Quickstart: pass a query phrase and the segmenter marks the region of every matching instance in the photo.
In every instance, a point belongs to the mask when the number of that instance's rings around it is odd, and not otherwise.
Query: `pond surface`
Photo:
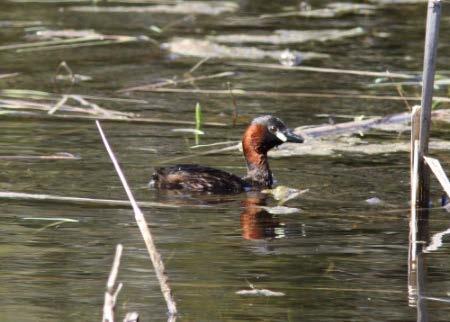
[[[251,206],[262,203],[275,207],[276,200],[253,195],[211,196],[157,192],[146,187],[154,167],[183,156],[183,162],[201,163],[244,175],[245,165],[238,151],[198,155],[215,147],[191,149],[195,142],[193,134],[171,130],[189,126],[104,121],[103,126],[138,200],[159,202],[178,207],[156,207],[143,209],[158,247],[163,256],[182,321],[416,321],[418,309],[408,305],[407,271],[408,241],[409,160],[407,153],[342,153],[324,156],[305,155],[270,159],[278,184],[310,191],[299,198],[286,202],[287,206],[301,209],[299,213],[274,215]],[[195,104],[200,102],[204,121],[224,123],[226,127],[204,126],[200,144],[239,140],[244,127],[253,117],[264,114],[277,115],[292,127],[349,120],[338,116],[381,115],[407,111],[403,101],[347,98],[297,98],[278,96],[235,96],[239,114],[236,127],[232,127],[233,99],[228,95],[190,93],[116,92],[122,89],[182,76],[203,58],[162,50],[159,45],[178,37],[203,39],[207,36],[239,34],[266,35],[278,30],[311,30],[363,28],[363,35],[340,39],[289,44],[251,43],[220,44],[224,46],[245,46],[273,52],[285,50],[322,53],[330,56],[303,62],[310,66],[421,74],[426,4],[372,4],[372,10],[326,18],[294,16],[261,19],[259,15],[292,12],[299,7],[298,1],[237,1],[230,11],[217,15],[157,12],[94,12],[70,9],[76,5],[92,6],[88,3],[3,1],[0,5],[1,46],[33,41],[25,37],[39,30],[90,29],[105,35],[148,36],[159,44],[148,41],[34,51],[0,50],[0,73],[21,73],[17,76],[0,79],[0,89],[26,89],[53,93],[138,99],[142,101],[94,101],[102,107],[167,120],[195,121]],[[0,321],[100,321],[104,290],[117,242],[125,245],[119,279],[125,285],[118,299],[118,321],[127,311],[139,311],[142,321],[165,321],[167,310],[131,209],[124,207],[95,207],[60,203],[1,200]],[[0,155],[50,155],[63,151],[81,157],[75,160],[0,160],[0,190],[53,195],[126,200],[125,194],[92,121],[4,116],[0,120]],[[251,68],[230,64],[239,62],[279,63],[270,56],[260,59],[226,57],[209,59],[190,74],[197,76],[233,71],[234,76],[169,86],[164,88],[227,90],[229,81],[233,88],[264,92],[336,93],[399,96],[395,86],[374,87],[374,77]],[[425,255],[427,296],[445,298],[450,295],[450,246],[445,236],[441,248]],[[448,3],[444,7],[437,69],[444,74],[450,67]],[[64,60],[73,72],[93,79],[72,84],[54,81],[55,71]],[[408,139],[409,133],[371,131],[362,138],[371,142],[393,143]],[[430,321],[449,321],[450,304],[428,300],[426,304]],[[449,213],[436,207],[430,214],[430,234],[450,228]],[[285,293],[279,297],[240,295],[235,292],[250,289],[250,283],[256,288]],[[449,139],[448,128],[436,124],[432,137]],[[70,218],[78,221],[55,224],[28,218]],[[450,165],[447,151],[433,151],[447,170]],[[433,179],[433,203],[438,206],[441,189]],[[407,96],[420,96],[420,87],[404,87]],[[328,1],[313,1],[311,9],[326,8]],[[448,87],[439,87],[435,95],[448,96]],[[372,206],[364,200],[375,197],[384,201]],[[112,1],[109,6],[126,6]]]

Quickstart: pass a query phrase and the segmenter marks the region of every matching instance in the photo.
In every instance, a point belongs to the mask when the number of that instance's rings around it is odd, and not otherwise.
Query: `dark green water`
[[[159,193],[145,188],[154,166],[162,161],[192,154],[193,135],[172,131],[177,125],[150,125],[104,122],[103,126],[139,201],[175,202],[180,208],[146,208],[145,213],[164,259],[182,321],[416,321],[416,308],[408,306],[407,277],[408,235],[409,163],[407,153],[369,155],[344,153],[331,156],[302,156],[270,160],[279,184],[310,190],[304,197],[289,201],[288,206],[302,209],[300,214],[255,216],[245,205],[250,196],[206,198],[188,195]],[[166,309],[131,209],[74,206],[65,204],[0,201],[1,211],[0,232],[0,321],[100,321],[104,290],[116,243],[122,243],[125,249],[119,276],[125,287],[119,296],[118,317],[132,310],[138,311],[143,321],[162,321],[166,319]],[[67,4],[13,3],[3,0],[0,5],[0,21],[39,21],[50,29],[92,29],[105,34],[148,35],[163,43],[172,37],[244,32],[263,33],[278,29],[366,28],[366,35],[332,42],[316,42],[294,45],[254,45],[262,49],[294,49],[330,53],[331,59],[304,63],[308,65],[365,70],[415,72],[421,70],[426,6],[422,4],[385,6],[377,9],[374,15],[355,15],[326,19],[287,18],[236,24],[225,22],[230,18],[281,12],[285,6],[298,4],[294,1],[239,1],[239,11],[215,17],[201,15],[173,26],[158,36],[148,29],[152,25],[164,26],[180,19],[185,15],[118,13],[85,13],[62,10]],[[0,154],[5,155],[46,155],[58,152],[67,152],[81,156],[80,160],[37,161],[0,160],[0,190],[97,198],[126,199],[125,195],[92,122],[57,121],[0,117]],[[127,44],[23,53],[0,51],[0,73],[19,72],[17,77],[0,80],[0,89],[28,89],[59,93],[68,91],[67,85],[55,84],[52,79],[59,62],[66,61],[75,73],[92,76],[93,80],[73,85],[71,93],[119,98],[118,89],[182,75],[198,62],[199,58],[170,59],[169,54],[150,43]],[[239,139],[247,121],[258,115],[270,113],[280,117],[293,127],[328,122],[316,114],[379,115],[405,111],[404,102],[375,100],[261,97],[237,97],[241,120],[237,127],[206,127],[202,144]],[[375,80],[364,77],[248,69],[228,65],[231,59],[207,61],[197,72],[197,76],[232,70],[238,73],[230,79],[234,87],[260,91],[301,92],[327,92],[350,91],[355,94],[398,95],[394,87],[367,88]],[[195,102],[201,103],[205,120],[231,124],[232,103],[229,97],[211,95],[136,93],[125,97],[144,99],[146,104],[110,102],[96,102],[102,106],[123,111],[139,112],[142,116],[193,121]],[[449,237],[439,250],[426,255],[426,296],[448,297],[450,290]],[[183,161],[215,166],[240,174],[245,171],[242,157],[237,152],[189,158]],[[450,68],[448,3],[444,3],[438,70],[446,72]],[[427,300],[429,321],[449,321],[450,304]],[[431,212],[430,234],[450,228],[449,214],[439,209]],[[1,28],[0,45],[24,42],[25,28]],[[248,289],[248,282],[257,287],[285,293],[284,297],[259,297],[236,295],[237,290]],[[395,142],[410,135],[378,131],[367,134],[365,138],[372,141]],[[49,222],[24,220],[30,217],[64,217],[80,221],[42,229]],[[200,89],[227,89],[226,78],[195,83]],[[434,131],[435,138],[448,139],[448,129],[441,127]],[[386,205],[370,206],[364,202],[373,196],[382,199]],[[449,168],[448,152],[435,152],[445,167]],[[433,199],[436,204],[440,192],[439,185],[433,181]],[[448,96],[448,89],[442,87],[436,94]],[[312,7],[323,7],[327,2],[317,0]],[[420,89],[409,89],[407,94],[416,95]],[[379,33],[389,33],[388,37],[378,37]],[[268,205],[276,205],[269,197]]]

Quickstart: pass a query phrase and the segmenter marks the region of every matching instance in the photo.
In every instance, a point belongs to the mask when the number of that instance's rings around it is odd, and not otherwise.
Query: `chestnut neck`
[[[252,124],[247,129],[244,134],[242,141],[243,151],[247,166],[247,174],[243,179],[248,182],[252,186],[263,188],[270,188],[273,183],[272,173],[269,167],[267,154],[268,150],[264,143],[264,137],[266,134],[267,128],[258,124]]]

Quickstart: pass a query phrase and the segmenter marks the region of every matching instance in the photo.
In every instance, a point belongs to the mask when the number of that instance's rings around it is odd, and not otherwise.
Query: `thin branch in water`
[[[208,56],[203,58],[193,66],[188,72],[188,74],[190,74],[195,73],[193,72],[197,70],[197,69],[211,58],[212,57]]]
[[[392,73],[388,71],[384,72],[380,72],[366,71],[345,69],[327,68],[316,67],[306,66],[286,66],[274,64],[256,63],[244,63],[236,62],[234,63],[230,63],[231,65],[252,68],[275,69],[278,70],[301,71],[312,72],[326,73],[341,74],[346,74],[362,76],[379,77],[399,78],[404,79],[411,79],[416,76],[402,73]]]
[[[116,207],[128,207],[132,204],[126,200],[98,199],[76,197],[60,196],[56,195],[40,194],[22,193],[18,192],[0,191],[0,199],[16,201],[39,202],[44,202],[48,203],[50,202],[70,204],[87,206]],[[177,205],[160,203],[156,202],[140,202],[139,205],[145,208],[157,207],[162,208],[179,208],[179,206]]]
[[[331,93],[303,93],[299,92],[293,93],[266,91],[249,91],[241,89],[232,89],[232,95],[248,97],[263,97],[274,98],[287,97],[285,98],[294,97],[323,98],[363,99],[372,100],[401,101],[405,99],[413,101],[420,101],[420,98],[416,97],[404,97],[404,98],[396,96],[380,95],[367,95]],[[192,89],[170,88],[148,88],[142,91],[165,93],[182,93],[196,95],[194,94],[211,95],[230,95],[230,90],[212,90]],[[450,98],[446,97],[434,97],[433,100],[443,102],[450,102]]]
[[[176,304],[173,298],[171,290],[168,283],[168,278],[165,272],[165,268],[160,254],[156,248],[148,225],[143,214],[135,200],[131,190],[114,154],[103,131],[99,121],[95,121],[104,145],[108,153],[122,184],[131,203],[135,215],[135,219],[142,235],[152,262],[159,284],[167,306],[169,315],[172,316],[176,316],[177,312]]]

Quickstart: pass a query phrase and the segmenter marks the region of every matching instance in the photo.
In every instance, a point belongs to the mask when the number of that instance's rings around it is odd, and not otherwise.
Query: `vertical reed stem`
[[[418,207],[425,208],[429,208],[429,171],[424,162],[423,156],[428,153],[428,147],[431,118],[431,111],[435,71],[437,49],[441,11],[441,0],[428,0],[428,6],[424,55],[424,63],[423,67],[421,107],[421,120],[419,146],[419,194],[418,199],[414,201]]]
[[[159,283],[164,298],[168,309],[169,317],[169,321],[173,321],[176,319],[177,309],[176,304],[173,298],[171,289],[168,282],[168,278],[165,272],[165,268],[160,254],[157,249],[147,223],[143,214],[134,198],[134,197],[125,177],[113,152],[103,131],[99,121],[97,119],[96,124],[103,142],[127,195],[132,206],[135,215],[135,219],[145,243]]]

